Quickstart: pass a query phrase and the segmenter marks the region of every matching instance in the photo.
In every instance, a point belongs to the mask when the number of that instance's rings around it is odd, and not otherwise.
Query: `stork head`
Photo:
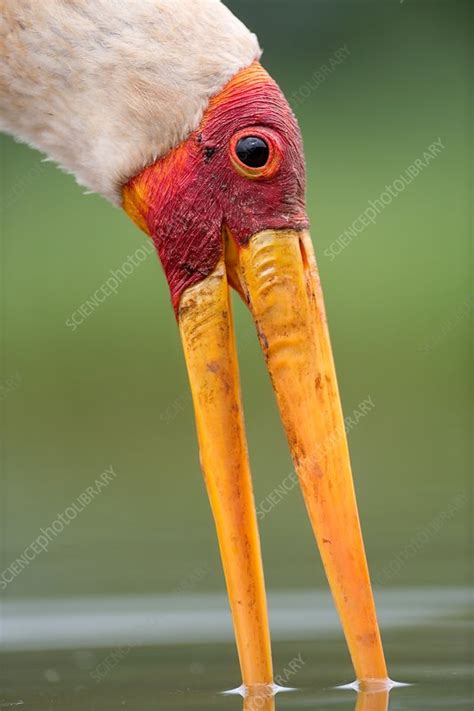
[[[183,291],[212,273],[225,253],[234,254],[247,245],[253,236],[266,230],[304,230],[308,225],[305,207],[305,170],[301,135],[295,118],[280,89],[258,62],[254,62],[250,67],[242,70],[211,100],[198,129],[166,156],[133,178],[124,188],[124,208],[131,216],[154,240],[169,283],[174,307],[178,315]],[[227,259],[227,270],[230,283],[243,294],[243,287],[234,268]]]

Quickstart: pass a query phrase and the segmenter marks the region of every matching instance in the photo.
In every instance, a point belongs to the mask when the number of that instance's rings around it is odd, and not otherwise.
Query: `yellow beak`
[[[345,430],[318,272],[309,233],[289,231],[265,231],[254,236],[245,247],[239,247],[226,229],[224,257],[210,276],[183,294],[179,311],[179,323],[194,401],[202,465],[217,531],[233,618],[244,685],[251,687],[272,684],[273,675],[263,570],[245,435],[229,286],[237,288],[253,314],[307,508],[359,682],[388,679],[358,515]]]

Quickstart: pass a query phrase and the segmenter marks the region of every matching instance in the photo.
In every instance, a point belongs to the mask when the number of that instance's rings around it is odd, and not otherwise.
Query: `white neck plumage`
[[[121,188],[127,180],[176,145],[198,126],[210,97],[219,91],[232,76],[261,55],[256,37],[218,0],[68,0],[0,0],[0,128],[39,149],[76,177],[80,184],[116,203],[121,201]]]

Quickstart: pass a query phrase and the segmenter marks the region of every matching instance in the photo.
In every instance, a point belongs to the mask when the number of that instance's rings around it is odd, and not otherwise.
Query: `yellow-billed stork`
[[[302,142],[297,122],[280,89],[260,63],[261,51],[256,37],[218,0],[0,0],[0,128],[44,152],[83,185],[121,207],[154,242],[165,273],[183,344],[193,398],[203,471],[217,530],[244,684],[248,687],[272,683],[273,676],[264,579],[243,418],[229,287],[236,288],[253,315],[317,542],[359,681],[388,679],[357,510],[343,418],[317,266],[309,233],[305,202],[305,169]]]

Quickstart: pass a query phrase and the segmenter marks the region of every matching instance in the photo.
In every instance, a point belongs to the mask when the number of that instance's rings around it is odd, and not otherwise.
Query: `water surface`
[[[35,601],[8,605],[4,610],[2,666],[0,708],[15,704],[40,711],[55,709],[106,711],[113,709],[215,709],[232,711],[243,707],[241,696],[220,693],[238,686],[239,676],[231,626],[224,596],[187,594],[177,601],[175,596]],[[395,589],[378,594],[381,621],[392,678],[411,684],[391,691],[389,705],[390,711],[443,708],[473,711],[472,651],[469,647],[469,634],[472,630],[472,596],[467,589],[455,588]],[[295,691],[278,694],[274,702],[262,700],[257,706],[247,703],[244,711],[324,708],[363,711],[386,711],[388,700],[384,695],[356,695],[354,691],[335,687],[351,681],[351,667],[328,594],[302,591],[270,595],[276,680]]]

